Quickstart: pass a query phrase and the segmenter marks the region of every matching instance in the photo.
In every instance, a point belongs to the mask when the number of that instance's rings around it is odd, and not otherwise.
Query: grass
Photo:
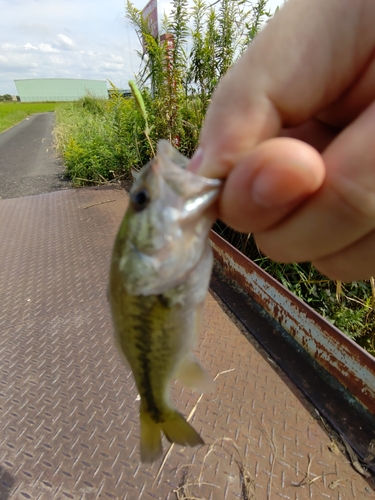
[[[33,114],[43,112],[50,112],[55,111],[56,103],[33,103],[11,102],[0,102],[0,133],[10,128],[18,123],[27,117]]]
[[[139,140],[142,120],[134,106],[134,101],[125,99],[118,95],[114,94],[110,100],[102,100],[87,96],[82,99],[67,106],[57,106],[56,111],[56,122],[54,132],[57,150],[65,162],[67,176],[71,178],[73,185],[78,186],[88,184],[99,184],[106,181],[120,178],[130,171],[131,166],[140,166],[145,162],[140,155],[141,144]]]
[[[261,257],[254,261],[296,295],[307,303],[319,313],[347,335],[371,353],[375,355],[375,321],[374,298],[370,280],[358,281],[347,283],[333,281],[322,275],[309,263],[278,264],[265,257]]]

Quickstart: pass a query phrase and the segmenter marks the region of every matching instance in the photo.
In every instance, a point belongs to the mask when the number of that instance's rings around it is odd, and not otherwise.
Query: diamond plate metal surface
[[[375,498],[372,481],[364,479],[355,472],[344,455],[329,451],[330,440],[310,406],[281,371],[268,359],[257,345],[242,334],[242,327],[212,292],[208,297],[198,354],[205,366],[217,379],[216,393],[201,397],[175,383],[172,396],[179,410],[187,416],[191,411],[193,425],[201,432],[207,444],[195,449],[173,447],[159,471],[160,462],[148,467],[139,463],[139,437],[137,393],[130,373],[123,365],[112,341],[112,326],[106,299],[107,276],[111,247],[128,199],[124,191],[84,189],[0,201],[0,499],[79,500],[110,499],[294,499],[360,499]]]

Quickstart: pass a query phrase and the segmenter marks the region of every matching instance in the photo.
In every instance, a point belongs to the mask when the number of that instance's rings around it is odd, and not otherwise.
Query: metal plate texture
[[[272,316],[314,359],[348,389],[352,395],[375,415],[375,358],[339,330],[283,286],[253,262],[218,235],[212,231],[211,240],[216,260],[219,262],[224,272],[238,284]]]
[[[193,449],[165,446],[165,461],[141,466],[139,459],[138,397],[131,374],[123,364],[113,344],[111,319],[106,299],[109,260],[113,241],[127,203],[124,191],[109,189],[82,189],[0,201],[0,499],[77,500],[116,499],[243,499],[269,500],[274,499],[375,499],[372,480],[363,478],[352,467],[346,455],[335,446],[314,409],[254,340],[244,335],[244,328],[212,291],[208,296],[197,354],[206,368],[216,377],[216,392],[201,397],[176,383],[172,389],[172,397],[179,409],[201,433],[207,445]]]

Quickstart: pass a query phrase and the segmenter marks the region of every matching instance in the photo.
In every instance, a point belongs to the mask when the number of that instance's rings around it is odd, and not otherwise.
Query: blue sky
[[[140,62],[134,50],[139,49],[138,39],[124,16],[125,11],[124,0],[106,0],[101,2],[93,0],[0,0],[0,95],[7,93],[16,94],[14,79],[27,78],[77,78],[110,79],[119,88],[128,87],[127,83],[137,71]],[[159,0],[158,9],[160,14],[170,11],[170,3],[164,0]],[[272,13],[283,0],[269,0],[268,7]],[[132,4],[141,9],[146,5],[147,0],[134,0]]]

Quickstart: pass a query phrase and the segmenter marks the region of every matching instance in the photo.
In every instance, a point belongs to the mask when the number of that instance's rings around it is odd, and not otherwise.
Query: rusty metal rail
[[[226,302],[231,309],[244,323],[262,345],[291,377],[307,397],[343,438],[348,441],[371,470],[375,473],[375,358],[321,316],[258,266],[218,235],[212,231],[211,238],[216,262],[221,266],[214,276],[213,287]],[[220,273],[235,285],[232,289],[224,288],[220,280]],[[238,286],[243,291],[242,296],[238,291]],[[250,300],[251,304],[244,298],[243,293]]]

